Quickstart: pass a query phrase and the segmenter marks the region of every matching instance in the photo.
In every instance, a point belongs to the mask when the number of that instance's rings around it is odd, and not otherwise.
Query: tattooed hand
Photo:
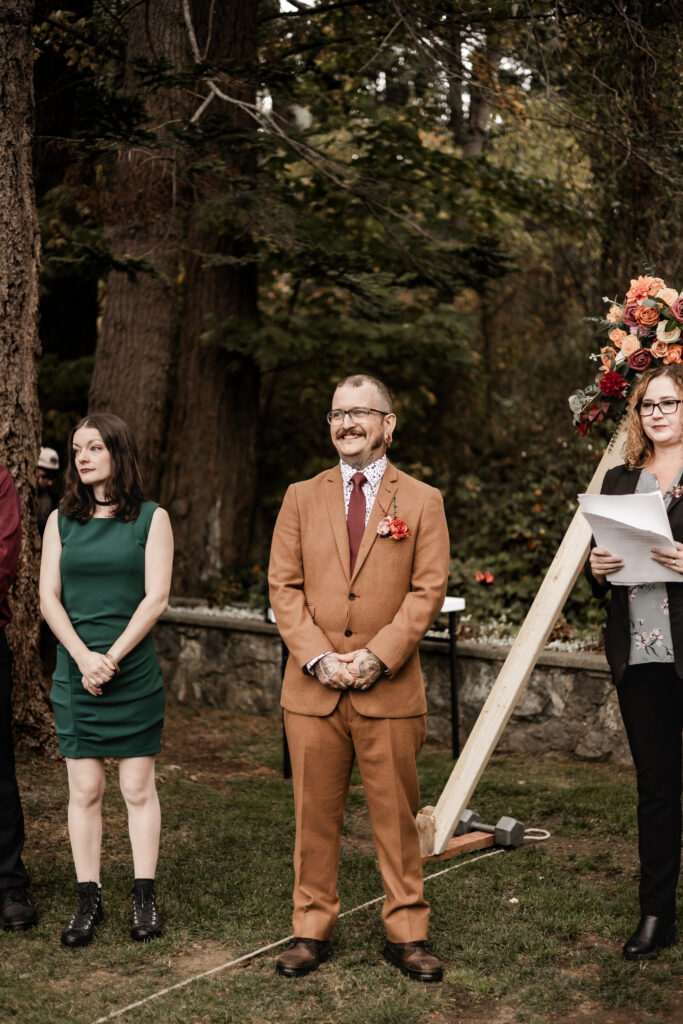
[[[353,685],[356,673],[353,665],[341,660],[340,656],[334,653],[330,653],[321,658],[314,666],[313,672],[320,683],[333,689],[344,690]]]
[[[349,660],[348,668],[353,671],[355,678],[351,685],[354,689],[367,690],[375,683],[384,670],[382,662],[368,649],[361,649],[339,657]]]

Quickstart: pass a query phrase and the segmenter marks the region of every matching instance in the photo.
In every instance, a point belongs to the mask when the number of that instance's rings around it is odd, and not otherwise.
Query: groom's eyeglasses
[[[327,412],[326,416],[328,424],[334,424],[338,425],[343,423],[347,415],[355,422],[360,422],[368,420],[372,413],[377,413],[383,417],[389,414],[388,412],[365,407],[356,407],[348,410],[334,409]]]
[[[660,413],[664,415],[670,415],[676,412],[682,400],[666,399],[657,403],[646,401],[639,403],[638,410],[641,417],[648,417],[653,415],[655,409],[659,409]]]

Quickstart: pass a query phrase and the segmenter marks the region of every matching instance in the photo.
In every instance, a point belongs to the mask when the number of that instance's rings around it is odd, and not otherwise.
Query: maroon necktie
[[[349,502],[347,523],[350,551],[350,571],[352,576],[365,527],[366,503],[362,485],[366,482],[366,478],[362,472],[356,472],[351,479],[353,487]]]

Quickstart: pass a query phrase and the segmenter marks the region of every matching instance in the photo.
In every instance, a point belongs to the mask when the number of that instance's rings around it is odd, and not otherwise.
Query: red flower
[[[494,575],[488,571],[485,573],[478,571],[476,574],[476,581],[482,583],[487,584],[491,584],[494,580]]]
[[[605,373],[600,382],[600,390],[607,396],[611,397],[622,398],[627,385],[627,383],[621,375],[613,371]]]
[[[392,538],[396,540],[400,540],[409,536],[409,529],[406,523],[402,519],[396,518],[391,519],[390,529]]]
[[[650,350],[646,348],[640,348],[630,355],[627,360],[629,367],[637,371],[642,371],[647,369],[650,365],[652,361],[652,354]]]

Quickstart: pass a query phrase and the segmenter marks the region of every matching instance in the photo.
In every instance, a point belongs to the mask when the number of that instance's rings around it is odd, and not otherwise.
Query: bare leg
[[[160,832],[160,807],[155,784],[155,760],[153,756],[120,759],[119,776],[120,786],[128,811],[129,833],[133,856],[135,877],[154,879],[158,856]]]
[[[100,861],[102,830],[101,808],[105,785],[105,777],[103,761],[97,758],[66,759],[69,787],[68,824],[77,882],[100,882]]]

